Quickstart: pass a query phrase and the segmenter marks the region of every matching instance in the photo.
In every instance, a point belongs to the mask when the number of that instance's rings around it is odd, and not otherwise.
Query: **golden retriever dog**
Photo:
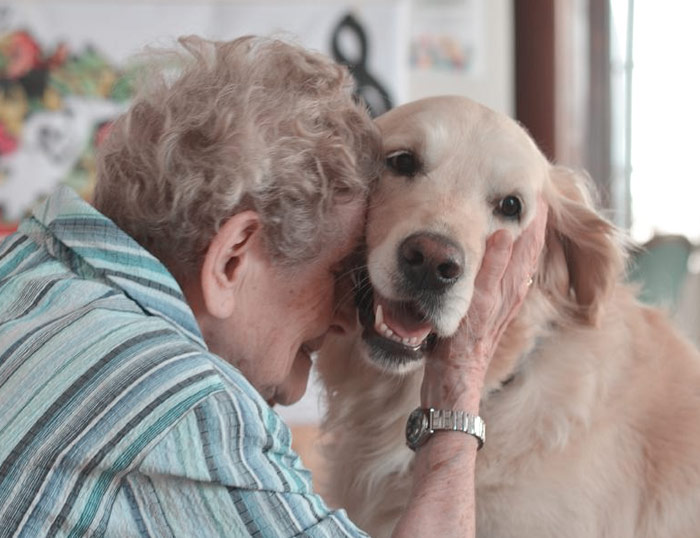
[[[327,342],[318,363],[329,401],[323,428],[327,440],[328,497],[374,537],[389,536],[412,487],[412,451],[405,446],[404,429],[408,415],[419,403],[423,359],[436,339],[452,335],[466,315],[487,237],[499,228],[508,228],[516,237],[531,221],[540,195],[547,202],[549,211],[545,245],[524,304],[504,334],[488,372],[480,412],[487,426],[487,442],[476,458],[477,535],[482,538],[667,538],[700,536],[700,353],[673,329],[663,313],[636,302],[635,291],[623,282],[625,253],[623,236],[595,210],[585,176],[549,163],[523,129],[513,120],[462,97],[435,97],[398,107],[378,119],[388,163],[370,203],[365,264],[358,271],[356,300],[359,312],[357,333]]]

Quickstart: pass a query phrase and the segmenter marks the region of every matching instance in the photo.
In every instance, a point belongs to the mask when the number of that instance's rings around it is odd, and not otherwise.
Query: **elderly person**
[[[223,44],[183,38],[177,77],[167,67],[160,76],[149,72],[148,85],[113,127],[100,152],[98,180],[93,208],[64,187],[52,195],[0,247],[0,535],[203,536],[363,536],[341,510],[330,510],[312,490],[310,477],[290,447],[290,432],[271,406],[295,402],[304,393],[312,355],[329,331],[347,331],[354,320],[337,307],[347,275],[344,261],[360,242],[368,192],[381,160],[378,134],[364,110],[353,101],[348,72],[321,56],[278,41],[250,37]],[[542,234],[539,227],[513,248],[506,232],[494,236],[477,283],[476,315],[485,322],[438,347],[426,377],[425,393],[434,405],[478,406],[480,383],[501,325],[511,316],[523,293],[501,294],[530,271]],[[414,493],[396,532],[397,536],[473,534],[473,466],[477,444],[471,437],[450,432],[437,435],[418,452]],[[473,381],[463,385],[465,371]]]

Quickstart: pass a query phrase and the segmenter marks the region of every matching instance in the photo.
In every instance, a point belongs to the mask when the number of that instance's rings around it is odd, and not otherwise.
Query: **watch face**
[[[414,448],[419,445],[427,430],[427,418],[424,411],[422,409],[418,408],[409,415],[406,426],[406,440],[409,447]]]

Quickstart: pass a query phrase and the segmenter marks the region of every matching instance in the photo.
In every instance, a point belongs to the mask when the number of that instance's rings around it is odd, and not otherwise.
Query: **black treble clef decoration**
[[[392,101],[386,89],[367,71],[368,43],[366,33],[356,18],[351,14],[346,14],[334,29],[332,35],[332,51],[334,59],[338,62],[348,67],[356,83],[355,95],[366,104],[372,117],[377,117],[392,108]],[[345,32],[353,36],[358,42],[359,55],[358,59],[352,59],[341,50],[340,35]]]

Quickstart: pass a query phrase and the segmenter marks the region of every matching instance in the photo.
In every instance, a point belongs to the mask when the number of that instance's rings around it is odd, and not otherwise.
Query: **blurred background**
[[[639,282],[641,299],[669,309],[679,329],[700,343],[700,210],[700,169],[693,159],[700,150],[700,65],[693,52],[700,52],[700,3],[695,0],[638,1],[630,0],[275,0],[129,0],[30,0],[0,3],[0,235],[11,233],[20,218],[58,183],[68,183],[89,200],[94,182],[94,150],[131,97],[131,73],[137,64],[129,59],[146,45],[170,44],[178,35],[196,34],[215,39],[229,39],[246,34],[279,34],[321,51],[350,66],[357,82],[357,91],[375,116],[403,102],[431,95],[463,94],[518,119],[530,132],[548,157],[558,163],[587,169],[600,191],[600,204],[607,216],[628,231],[640,247],[631,257],[629,278]],[[312,388],[302,402],[281,412],[291,423],[313,423],[318,419],[317,391]]]

